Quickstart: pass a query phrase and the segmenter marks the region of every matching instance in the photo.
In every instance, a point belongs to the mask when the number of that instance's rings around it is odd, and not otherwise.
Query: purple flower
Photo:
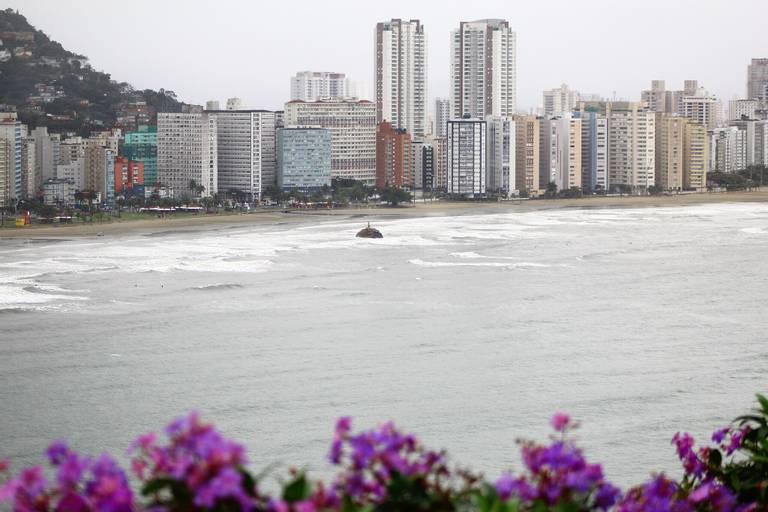
[[[498,478],[495,484],[495,488],[497,493],[502,500],[505,501],[509,499],[515,487],[515,479],[509,474],[504,474]]]
[[[561,412],[556,412],[552,417],[550,421],[551,425],[555,430],[559,432],[563,432],[567,429],[571,422],[571,418],[568,414]]]
[[[70,451],[67,445],[64,441],[56,441],[51,443],[46,451],[46,454],[51,465],[56,466],[60,464],[65,458],[69,453]]]
[[[738,430],[732,431],[730,441],[727,447],[726,451],[727,455],[730,455],[740,448],[742,444],[744,438],[752,429],[747,425]]]
[[[332,441],[331,449],[329,454],[329,458],[332,464],[337,465],[340,463],[342,454],[343,443],[341,439],[337,438]]]
[[[712,441],[718,444],[721,444],[725,438],[728,433],[730,432],[730,428],[726,427],[727,428],[723,428],[716,431],[712,434]]]
[[[350,416],[341,416],[337,421],[335,428],[336,435],[339,437],[344,437],[350,432],[351,428],[351,422],[352,420]]]

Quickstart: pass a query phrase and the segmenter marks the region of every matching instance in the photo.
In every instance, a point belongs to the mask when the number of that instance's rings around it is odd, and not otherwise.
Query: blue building
[[[144,166],[144,183],[147,188],[151,188],[156,184],[157,178],[157,126],[147,126],[141,125],[136,132],[127,132],[125,135],[122,154],[131,160],[142,162]]]
[[[316,190],[326,185],[331,186],[331,134],[329,129],[314,127],[289,127],[278,129],[277,134],[277,176],[278,186],[283,190],[298,190],[307,191]]]

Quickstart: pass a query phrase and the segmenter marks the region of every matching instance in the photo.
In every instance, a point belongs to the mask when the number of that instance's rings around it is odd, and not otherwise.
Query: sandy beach
[[[747,192],[713,193],[667,196],[657,196],[589,197],[576,199],[526,200],[498,202],[461,202],[435,201],[393,208],[381,207],[342,208],[330,210],[257,210],[246,214],[233,213],[159,218],[149,216],[145,219],[120,220],[116,219],[106,222],[95,222],[91,224],[75,224],[35,225],[22,228],[6,227],[0,230],[0,238],[29,238],[110,236],[124,234],[149,234],[170,231],[195,231],[207,229],[224,229],[250,224],[275,224],[313,222],[321,220],[359,219],[362,224],[380,218],[409,218],[427,216],[465,215],[507,212],[522,212],[563,208],[621,208],[682,206],[712,203],[739,202],[768,202],[768,190]]]

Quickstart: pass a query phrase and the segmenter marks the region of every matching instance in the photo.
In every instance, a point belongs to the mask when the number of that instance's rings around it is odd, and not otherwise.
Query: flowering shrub
[[[0,504],[8,501],[15,512],[152,512],[243,511],[266,512],[372,512],[376,511],[579,512],[601,511],[634,512],[752,512],[768,510],[768,399],[758,394],[759,408],[712,435],[712,445],[696,448],[692,436],[679,432],[671,439],[685,472],[680,482],[660,474],[624,493],[605,479],[601,465],[589,462],[568,435],[576,426],[567,414],[558,413],[550,420],[555,433],[548,444],[520,441],[524,470],[519,473],[505,472],[491,483],[479,475],[449,466],[445,452],[426,449],[414,435],[400,431],[391,423],[354,434],[350,417],[338,419],[328,459],[339,470],[330,483],[312,483],[304,473],[293,469],[277,496],[259,490],[258,481],[246,468],[248,461],[243,446],[222,436],[211,424],[204,423],[196,412],[172,421],[165,429],[163,438],[152,432],[140,436],[129,446],[130,464],[137,485],[132,488],[125,473],[110,456],[88,457],[77,453],[61,442],[54,442],[45,453],[52,468],[48,477],[40,465],[24,469],[14,476],[9,475],[10,463],[0,459]]]

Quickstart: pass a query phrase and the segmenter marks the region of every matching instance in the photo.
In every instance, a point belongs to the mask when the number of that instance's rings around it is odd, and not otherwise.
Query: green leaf
[[[164,488],[172,486],[174,482],[174,480],[167,478],[158,478],[150,480],[146,483],[142,489],[142,495],[147,496],[154,494],[164,489]]]
[[[254,497],[256,494],[256,481],[252,475],[248,471],[241,467],[240,466],[239,471],[243,479],[243,485],[248,495]]]
[[[295,479],[287,484],[283,489],[283,499],[288,502],[295,502],[303,500],[307,498],[311,492],[311,486],[304,473],[300,473]]]
[[[721,452],[717,449],[712,448],[709,453],[709,464],[717,468],[721,467],[722,461],[722,456]]]
[[[767,398],[763,395],[758,393],[757,395],[757,399],[761,406],[762,411],[764,415],[768,415],[768,398]]]

